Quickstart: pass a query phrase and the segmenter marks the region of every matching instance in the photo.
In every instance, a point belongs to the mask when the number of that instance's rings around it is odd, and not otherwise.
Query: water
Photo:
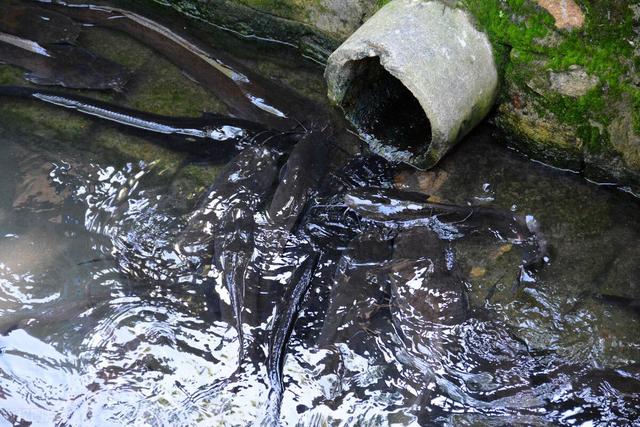
[[[640,235],[637,199],[621,191],[591,185],[575,175],[536,164],[505,148],[502,139],[488,125],[477,130],[434,171],[420,172],[370,156],[360,142],[337,124],[328,130],[281,138],[204,157],[171,148],[172,141],[157,135],[129,131],[34,103],[3,98],[0,112],[0,415],[11,425],[247,425],[280,421],[285,425],[632,425],[640,420],[640,339],[638,239]],[[158,55],[119,32],[98,28],[84,31],[79,43],[136,69],[132,84],[110,101],[161,114],[194,115],[201,109],[225,113],[225,107]],[[240,62],[317,101],[322,99],[321,70],[287,51],[275,49],[259,55],[254,44],[234,41],[220,35],[212,38]],[[19,72],[2,65],[3,78],[19,78]]]

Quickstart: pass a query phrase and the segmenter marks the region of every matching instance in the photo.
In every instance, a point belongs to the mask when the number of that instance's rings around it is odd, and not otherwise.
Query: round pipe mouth
[[[458,142],[489,113],[497,95],[498,75],[489,38],[474,26],[473,19],[464,9],[450,6],[448,2],[433,0],[394,0],[382,8],[361,27],[330,56],[325,73],[329,98],[343,109],[348,119],[355,125],[374,151],[392,161],[403,161],[423,170],[432,167]]]
[[[432,139],[431,123],[419,101],[405,85],[384,68],[378,56],[351,61],[347,65],[350,70],[350,77],[340,104],[347,118],[370,144],[384,144],[386,157],[408,162],[423,155],[427,152]]]

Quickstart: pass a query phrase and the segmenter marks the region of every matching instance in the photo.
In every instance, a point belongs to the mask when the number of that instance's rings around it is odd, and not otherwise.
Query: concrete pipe
[[[343,109],[347,117],[358,129],[374,150],[390,160],[403,161],[420,168],[431,168],[459,141],[488,114],[495,100],[498,86],[498,75],[491,45],[486,35],[473,25],[471,16],[465,10],[449,6],[442,1],[410,0],[393,0],[374,15],[330,56],[325,74],[330,99]]]

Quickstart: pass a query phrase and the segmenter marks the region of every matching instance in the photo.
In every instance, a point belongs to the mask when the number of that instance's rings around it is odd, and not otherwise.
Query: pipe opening
[[[392,75],[381,65],[379,57],[371,57],[349,63],[351,70],[351,78],[342,102],[342,106],[348,119],[365,135],[386,145],[392,145],[400,151],[407,152],[412,157],[424,153],[429,147],[431,140],[431,124],[419,102],[404,84]]]

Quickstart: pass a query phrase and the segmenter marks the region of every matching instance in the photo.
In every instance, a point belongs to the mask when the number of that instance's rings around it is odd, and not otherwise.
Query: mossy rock
[[[519,147],[534,157],[553,164],[579,170],[593,180],[640,186],[638,119],[640,115],[637,99],[640,95],[637,68],[639,62],[637,48],[639,11],[637,2],[593,0],[581,0],[574,4],[583,21],[579,28],[557,28],[558,23],[549,11],[540,6],[543,2],[531,0],[462,0],[462,4],[476,16],[478,23],[489,35],[497,51],[510,52],[504,64],[504,85],[495,122],[510,134]]]
[[[160,57],[154,57],[139,70],[143,76],[138,84],[130,85],[127,96],[128,106],[137,110],[168,116],[199,117],[205,112],[228,114],[226,106],[211,94],[196,83],[190,80],[178,69],[166,60]]]

